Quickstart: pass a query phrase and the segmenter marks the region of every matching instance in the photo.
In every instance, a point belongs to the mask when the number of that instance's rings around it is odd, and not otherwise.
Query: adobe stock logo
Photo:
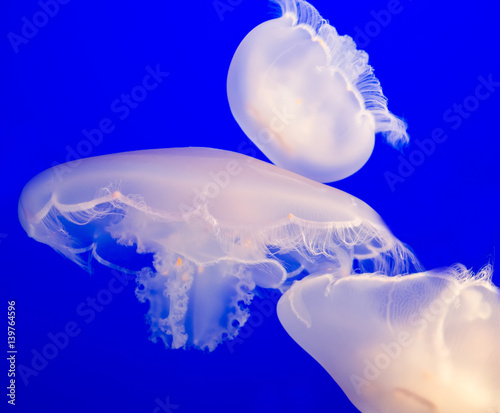
[[[84,129],[81,132],[83,136],[74,146],[68,145],[65,147],[66,151],[64,162],[52,162],[52,172],[55,178],[61,181],[64,175],[72,171],[72,169],[79,165],[82,158],[89,157],[92,153],[104,140],[105,136],[109,136],[116,128],[119,123],[125,121],[131,114],[136,109],[145,101],[152,91],[159,87],[170,74],[161,70],[159,63],[153,67],[149,65],[144,68],[146,73],[143,77],[141,82],[111,102],[110,107],[111,117],[103,117],[94,128]]]
[[[37,2],[40,10],[36,11],[29,19],[24,15],[21,19],[22,25],[19,33],[10,32],[6,35],[15,53],[19,53],[19,48],[21,45],[25,45],[39,33],[39,30],[46,26],[52,18],[53,18],[59,13],[61,4],[62,5],[68,4],[70,0],[47,0],[45,1],[41,0]]]
[[[209,178],[203,185],[192,187],[193,192],[192,207],[183,203],[178,204],[178,208],[186,222],[190,222],[193,217],[200,217],[204,212],[204,208],[209,199],[215,199],[231,182],[232,178],[239,175],[244,170],[237,161],[232,160],[227,162],[225,169],[216,172],[214,171],[209,171]]]
[[[449,138],[449,131],[445,130],[447,126],[452,131],[459,129],[467,119],[483,105],[485,101],[489,99],[500,86],[500,82],[493,79],[492,74],[485,76],[478,76],[474,92],[463,99],[458,103],[454,103],[451,107],[444,111],[442,117],[445,127],[437,127],[431,131],[430,138],[420,139],[416,139],[411,141],[416,147],[405,156],[399,155],[399,164],[396,172],[388,171],[384,171],[384,177],[391,191],[395,192],[397,185],[405,182],[415,171],[420,166],[425,163],[428,158],[434,154],[439,144],[443,143]]]
[[[459,288],[458,283],[447,287],[421,311],[414,312],[409,318],[409,322],[408,327],[393,331],[393,336],[391,341],[387,342],[381,342],[377,347],[377,351],[373,357],[367,357],[363,359],[363,368],[355,374],[351,374],[349,379],[357,394],[360,395],[367,390],[361,390],[365,387],[368,387],[378,379],[383,377],[385,372],[389,370],[393,363],[398,363],[402,364],[407,363],[410,359],[416,364],[414,357],[419,355],[419,351],[422,351],[418,343],[422,343],[422,337],[428,337],[433,331],[447,313],[451,305],[456,301],[459,294]],[[384,380],[391,380],[391,375],[386,373]],[[411,354],[412,349],[417,351]]]
[[[372,19],[366,23],[363,27],[355,26],[354,29],[353,39],[359,49],[365,49],[370,44],[373,39],[381,34],[383,30],[389,26],[392,21],[393,17],[403,12],[404,8],[399,0],[389,0],[385,8],[378,11],[372,10],[369,12]]]
[[[244,0],[213,0],[212,4],[218,16],[220,21],[223,22],[225,18],[225,16],[224,16],[227,12],[231,12],[234,11],[235,7],[239,6],[242,2]]]
[[[257,329],[264,324],[265,320],[272,316],[276,311],[276,307],[281,295],[279,292],[272,290],[268,293],[268,297],[262,300],[254,300],[250,309],[249,317],[245,324],[239,329],[238,335],[231,340],[226,340],[225,344],[230,353],[233,354],[235,350],[234,347],[245,342],[254,332]]]
[[[168,396],[163,400],[157,397],[155,400],[156,407],[153,409],[152,413],[174,413],[173,411],[177,409],[180,405],[173,404],[170,400],[170,396]]]

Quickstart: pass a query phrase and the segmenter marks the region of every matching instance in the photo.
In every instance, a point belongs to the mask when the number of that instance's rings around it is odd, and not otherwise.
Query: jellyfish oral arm
[[[162,341],[169,347],[195,347],[213,350],[222,340],[234,337],[248,317],[248,306],[257,287],[287,290],[293,282],[311,274],[332,271],[347,277],[354,271],[381,271],[394,274],[409,272],[412,265],[418,266],[418,262],[404,245],[392,235],[379,216],[365,203],[345,193],[266,163],[235,153],[204,148],[177,148],[126,153],[86,159],[67,166],[71,172],[61,177],[50,170],[43,172],[27,184],[20,197],[19,216],[22,225],[32,238],[48,245],[88,271],[92,270],[93,260],[103,265],[138,276],[137,296],[149,305],[148,316],[153,339]]]

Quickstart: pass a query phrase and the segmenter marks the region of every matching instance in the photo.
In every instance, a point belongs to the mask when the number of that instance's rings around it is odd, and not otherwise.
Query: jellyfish
[[[281,8],[282,16],[259,25],[246,36],[237,49],[230,65],[227,81],[227,94],[233,116],[244,132],[274,164],[320,182],[332,182],[348,177],[360,169],[370,157],[374,147],[376,133],[382,133],[389,144],[399,147],[408,142],[405,122],[388,112],[387,101],[368,61],[368,54],[358,49],[350,36],[339,36],[336,30],[324,20],[313,6],[303,0],[274,0]]]
[[[137,280],[136,294],[140,301],[150,303],[147,317],[153,342],[160,340],[169,348],[196,348],[212,350],[223,340],[234,338],[249,316],[248,307],[257,289],[271,288],[285,291],[294,280],[322,271],[336,271],[344,275],[369,270],[391,273],[410,272],[413,265],[420,266],[412,252],[392,235],[379,216],[365,203],[348,194],[247,156],[226,151],[203,148],[175,148],[115,154],[75,161],[44,171],[29,182],[19,198],[19,220],[29,236],[48,245],[90,272],[93,261],[135,275]]]
[[[498,350],[500,339],[500,290],[491,283],[492,267],[487,265],[477,275],[458,264],[449,268],[403,276],[390,277],[379,274],[365,274],[355,277],[340,277],[333,272],[309,276],[295,283],[278,301],[278,317],[288,334],[325,368],[357,408],[364,413],[432,413],[443,412],[466,413],[484,413],[496,411],[500,406],[500,354]]]

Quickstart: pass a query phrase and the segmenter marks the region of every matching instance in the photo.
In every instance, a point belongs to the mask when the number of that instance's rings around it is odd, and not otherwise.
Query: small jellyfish
[[[312,273],[331,270],[347,275],[354,271],[369,270],[397,273],[410,271],[410,265],[419,265],[409,250],[391,234],[378,215],[365,203],[343,192],[310,180],[272,165],[240,154],[205,148],[179,148],[124,153],[84,159],[50,169],[33,178],[25,187],[19,201],[19,220],[30,237],[48,245],[90,272],[91,258],[104,265],[137,275],[136,295],[143,302],[149,302],[148,319],[153,340],[163,340],[166,346],[174,348],[193,347],[213,350],[221,340],[234,337],[249,316],[248,307],[257,288],[275,288],[284,291],[293,281]]]
[[[230,65],[227,82],[227,90],[230,107],[234,117],[244,132],[262,151],[276,165],[321,182],[337,181],[353,174],[365,164],[373,151],[376,133],[383,133],[390,144],[397,147],[408,142],[405,123],[390,113],[378,79],[374,76],[372,67],[368,63],[368,55],[363,51],[357,50],[354,41],[348,36],[339,36],[336,30],[324,20],[313,6],[303,0],[274,0],[281,7],[282,17],[259,24],[246,36],[237,49]]]
[[[498,347],[500,340],[500,290],[491,283],[492,268],[488,265],[477,275],[458,264],[450,268],[397,277],[374,274],[366,274],[355,277],[339,277],[332,274],[309,276],[297,282],[278,301],[278,318],[291,337],[321,364],[339,385],[354,405],[363,413],[449,413],[484,413],[496,411],[500,406],[500,354]]]

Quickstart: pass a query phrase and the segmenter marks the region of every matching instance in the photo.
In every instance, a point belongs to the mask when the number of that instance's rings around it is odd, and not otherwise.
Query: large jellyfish
[[[375,274],[366,274],[355,277],[339,277],[331,273],[307,277],[296,283],[278,301],[278,318],[291,337],[319,362],[330,374],[357,408],[364,413],[494,413],[500,406],[500,354],[498,347],[500,340],[500,291],[491,282],[492,267],[487,266],[476,276],[460,264],[450,268],[399,277],[391,277]]]
[[[224,337],[233,338],[249,316],[247,308],[257,287],[286,289],[294,280],[315,272],[334,271],[346,275],[354,271],[383,271],[396,274],[410,271],[412,265],[418,265],[411,252],[393,236],[376,213],[365,203],[343,192],[246,156],[219,150],[199,148],[181,148],[132,152],[79,160],[47,170],[30,181],[23,190],[19,203],[19,218],[29,236],[49,246],[88,270],[92,257],[102,264],[137,274],[138,287],[136,293],[139,299],[150,303],[148,315],[153,340],[162,339],[168,347],[177,348],[188,346],[213,350]]]
[[[227,82],[228,99],[234,117],[247,136],[257,145],[272,162],[279,166],[320,182],[332,182],[353,174],[365,164],[373,151],[375,134],[381,131],[391,145],[398,146],[408,141],[405,123],[387,110],[387,101],[368,61],[368,55],[363,51],[357,50],[354,42],[349,36],[339,36],[335,28],[328,24],[309,3],[299,0],[275,0],[282,9],[282,17],[262,23],[250,32],[240,44],[230,65]]]

